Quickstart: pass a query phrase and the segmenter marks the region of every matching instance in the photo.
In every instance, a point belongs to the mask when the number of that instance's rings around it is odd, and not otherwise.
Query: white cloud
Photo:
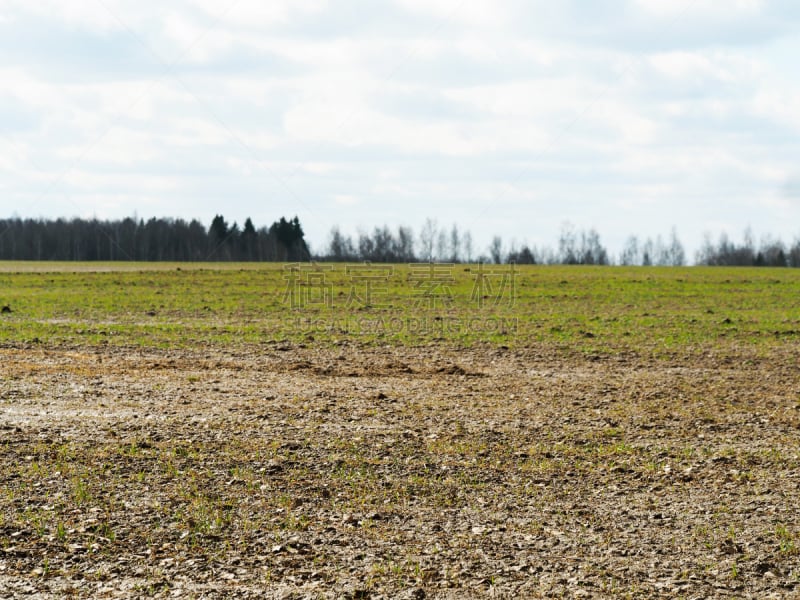
[[[797,110],[797,106],[800,105],[800,90],[773,90],[760,90],[753,100],[753,107],[756,114],[785,127],[800,131],[800,115]]]
[[[93,193],[96,197],[105,194],[117,195],[119,198],[119,193],[114,191],[123,189],[128,190],[130,194],[145,194],[154,195],[175,192],[180,186],[174,178],[166,176],[143,176],[139,175],[122,177],[118,174],[102,174],[81,169],[77,169],[67,172],[62,179],[67,184],[74,187],[76,191],[88,192]],[[98,195],[97,191],[103,191]]]
[[[394,0],[398,5],[407,10],[432,16],[438,19],[451,20],[473,25],[497,27],[507,24],[513,13],[510,8],[510,4],[489,0]]]
[[[634,0],[634,4],[646,11],[658,16],[680,16],[684,15],[688,17],[701,16],[718,18],[722,16],[728,18],[732,15],[758,15],[765,6],[765,0],[726,0],[724,4],[716,0]]]
[[[656,71],[671,79],[680,80],[705,81],[711,79],[728,82],[737,81],[741,73],[736,73],[732,70],[721,65],[705,53],[695,52],[675,51],[677,52],[660,53],[654,54],[650,60]]]
[[[127,0],[75,0],[71,2],[0,0],[0,168],[4,195],[17,211],[58,216],[75,212],[116,217],[153,212],[206,219],[225,208],[231,221],[251,216],[268,222],[283,213],[299,213],[313,242],[322,244],[330,224],[345,215],[365,227],[399,220],[419,227],[426,216],[476,225],[476,247],[486,243],[501,226],[510,238],[547,240],[566,217],[580,227],[598,226],[607,240],[622,239],[629,231],[656,231],[673,213],[686,215],[686,241],[695,243],[716,212],[730,211],[729,224],[742,230],[749,221],[789,237],[796,203],[800,86],[793,61],[800,11],[788,2],[690,0],[632,0],[623,11],[619,3],[529,0],[381,0],[368,5],[350,0],[240,0],[229,4],[200,0],[179,0],[165,4]],[[162,65],[177,60],[172,74]]]
[[[356,205],[360,203],[360,199],[356,196],[343,194],[334,195],[334,202],[339,205],[350,206]]]
[[[786,179],[782,187],[782,191],[784,196],[796,202],[800,197],[800,177],[794,175],[786,178]]]
[[[271,0],[267,2],[260,0],[236,0],[231,4],[221,3],[214,0],[187,0],[188,5],[201,9],[209,16],[220,21],[224,24],[248,29],[285,24],[294,18],[298,18],[318,13],[329,6],[329,2],[325,0]]]
[[[36,2],[26,2],[22,0],[5,0],[0,8],[4,8],[7,18],[12,21],[20,17],[31,14],[41,18],[61,21],[66,27],[77,27],[104,32],[119,28],[120,25],[111,12],[103,9],[104,5],[90,0],[73,0],[69,2],[61,2],[57,0],[43,0]],[[104,0],[106,6],[113,9],[119,10],[124,3],[120,1]]]

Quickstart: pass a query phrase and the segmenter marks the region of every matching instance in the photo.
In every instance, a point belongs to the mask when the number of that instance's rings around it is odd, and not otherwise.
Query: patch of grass
[[[332,344],[346,338],[368,343],[423,344],[437,340],[469,345],[478,342],[515,346],[536,342],[589,357],[628,350],[664,358],[689,350],[746,345],[754,348],[796,344],[800,334],[800,271],[787,269],[515,266],[513,286],[502,287],[499,280],[509,276],[511,266],[491,266],[495,283],[477,298],[478,266],[464,264],[446,271],[446,283],[420,285],[417,267],[390,265],[379,296],[367,302],[367,293],[350,293],[361,284],[344,265],[322,265],[325,285],[332,293],[321,302],[314,296],[317,283],[304,272],[294,284],[281,264],[225,265],[162,265],[134,264],[90,265],[44,264],[32,269],[8,263],[0,265],[0,296],[16,310],[2,319],[0,343],[107,345],[181,347],[286,341]]]
[[[780,552],[784,555],[798,555],[798,536],[794,533],[784,524],[778,524],[775,529],[775,537],[777,538]]]

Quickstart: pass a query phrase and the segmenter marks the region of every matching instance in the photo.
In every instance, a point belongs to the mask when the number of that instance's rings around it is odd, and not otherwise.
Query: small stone
[[[471,530],[472,534],[477,535],[481,535],[485,533],[487,528],[479,526],[473,526]]]

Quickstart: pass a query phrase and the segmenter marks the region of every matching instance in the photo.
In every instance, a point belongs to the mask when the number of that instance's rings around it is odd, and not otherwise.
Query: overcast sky
[[[418,232],[426,217],[471,230],[477,247],[484,248],[495,233],[518,243],[554,245],[563,222],[600,231],[602,241],[616,254],[628,234],[666,235],[674,224],[689,251],[696,249],[705,231],[739,238],[746,227],[792,240],[800,233],[800,1],[793,0],[271,0],[0,0],[0,214],[27,217],[197,217],[207,224],[217,212],[241,224],[249,215],[259,226],[297,213],[314,248],[321,249],[334,222],[350,233],[382,224],[411,226]]]

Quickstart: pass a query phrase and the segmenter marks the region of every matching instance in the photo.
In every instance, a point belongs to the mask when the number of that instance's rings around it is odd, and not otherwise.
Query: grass
[[[367,343],[420,345],[440,340],[468,345],[482,341],[518,347],[536,343],[589,355],[632,351],[671,356],[678,352],[706,351],[718,345],[758,348],[797,344],[800,334],[800,271],[784,269],[517,266],[511,287],[511,266],[487,266],[482,278],[477,265],[458,265],[426,272],[427,265],[374,266],[371,271],[355,271],[345,265],[304,266],[296,275],[278,264],[140,264],[0,263],[0,301],[13,309],[0,320],[0,344],[29,343],[100,346],[190,347],[199,344],[223,345],[283,341],[334,344],[345,338]]]
[[[444,273],[445,298],[419,295],[418,272],[406,264],[375,280],[368,301],[364,279],[355,283],[345,265],[332,265],[321,280],[305,279],[288,294],[283,265],[0,264],[0,302],[14,311],[0,316],[0,407],[10,410],[0,439],[0,565],[24,577],[77,581],[123,556],[148,595],[167,590],[171,561],[196,561],[192,574],[242,565],[265,586],[295,578],[333,583],[349,576],[361,589],[396,595],[405,587],[437,585],[499,587],[540,578],[554,595],[567,589],[561,578],[602,582],[602,593],[613,597],[654,597],[642,577],[691,580],[688,598],[713,592],[712,585],[771,586],[759,572],[769,569],[787,585],[798,576],[799,530],[791,477],[798,471],[796,345],[800,339],[800,271],[777,269],[518,267],[513,297],[498,286],[511,267],[497,268],[499,279],[476,298],[476,265],[459,265]],[[273,344],[287,352],[272,352],[268,361],[242,345]],[[91,352],[92,348],[115,346],[134,352]],[[437,371],[443,354],[455,371]],[[138,348],[170,348],[164,353],[139,353]],[[535,565],[556,566],[552,579]],[[675,358],[690,356],[683,371]],[[197,353],[213,356],[198,366]]]

